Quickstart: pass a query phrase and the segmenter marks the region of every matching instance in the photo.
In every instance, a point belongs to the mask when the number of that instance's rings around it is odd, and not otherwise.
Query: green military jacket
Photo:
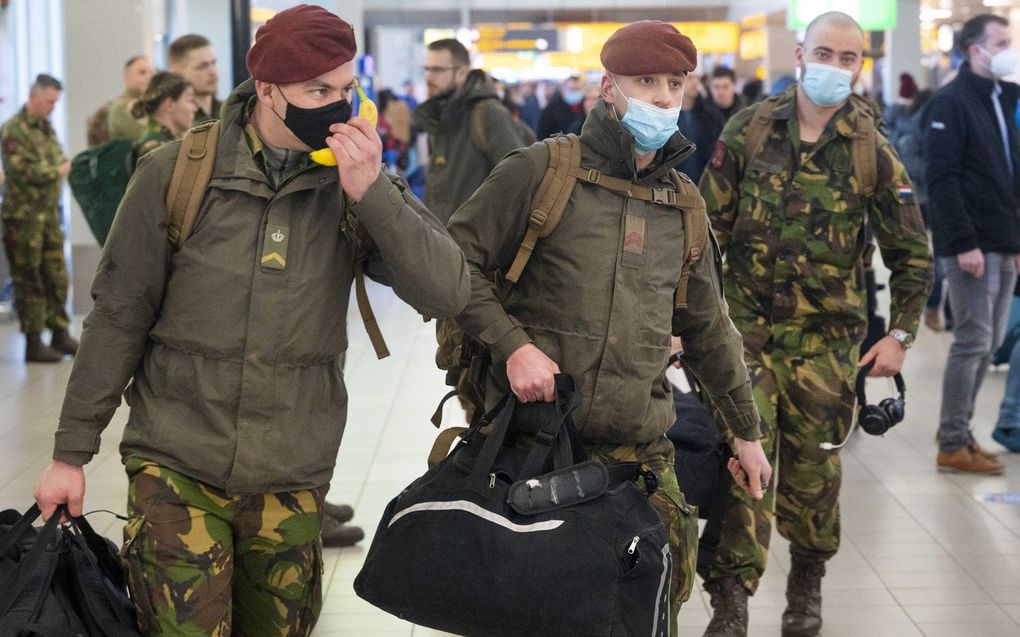
[[[477,190],[496,164],[512,151],[523,144],[516,134],[511,114],[500,104],[492,84],[479,73],[474,73],[463,88],[454,94],[436,97],[419,105],[414,114],[414,125],[428,134],[430,155],[425,192],[425,204],[444,224],[453,212]],[[496,106],[485,109],[485,140],[476,140],[471,133],[473,111],[484,100],[497,100]]]
[[[59,169],[66,159],[49,119],[35,117],[23,108],[0,127],[0,151],[6,176],[5,194],[0,213],[4,219],[26,219],[36,215],[52,214],[59,202],[61,179]]]
[[[337,169],[312,164],[274,190],[254,158],[244,133],[246,104],[255,92],[250,79],[235,90],[226,105],[211,182],[192,235],[175,251],[168,240],[165,199],[180,143],[170,143],[142,157],[133,175],[106,244],[91,291],[96,305],[85,321],[81,347],[76,356],[56,434],[54,459],[83,465],[99,450],[100,436],[125,393],[131,410],[121,445],[122,456],[148,459],[234,494],[256,494],[317,487],[329,482],[346,421],[347,394],[343,380],[342,357],[347,347],[347,312],[355,262],[361,260],[369,277],[392,286],[397,295],[424,314],[451,317],[467,303],[470,282],[463,256],[445,230],[394,176],[383,173],[360,201],[349,205],[339,185]]]
[[[139,136],[136,157],[140,159],[144,155],[174,140],[175,137],[170,130],[155,120],[150,120],[145,128],[144,133]]]
[[[146,132],[149,121],[148,117],[136,118],[131,114],[131,110],[140,95],[126,92],[110,104],[107,116],[109,138],[123,138],[137,141]]]
[[[685,236],[680,210],[618,195],[598,186],[578,181],[559,225],[549,237],[540,240],[520,280],[503,299],[488,273],[508,268],[527,229],[533,195],[549,164],[546,145],[539,143],[510,154],[450,220],[449,232],[463,249],[472,275],[472,300],[456,320],[464,330],[492,349],[493,360],[487,398],[492,404],[509,390],[504,361],[524,344],[533,343],[575,379],[584,401],[574,419],[585,441],[643,445],[661,436],[676,419],[669,382],[665,374],[673,334],[683,337],[686,363],[702,382],[735,434],[750,441],[759,437],[758,420],[739,334],[729,319],[721,285],[717,250],[707,250],[692,270],[688,291],[689,310],[674,311],[674,293],[680,278]],[[583,165],[614,177],[639,181],[642,185],[675,189],[668,174],[694,147],[677,132],[643,175],[636,175],[633,137],[612,117],[601,101],[587,116],[581,135]]]
[[[797,347],[809,352],[863,341],[867,326],[864,280],[865,222],[872,226],[885,266],[890,269],[891,309],[890,326],[915,334],[931,281],[931,256],[924,227],[908,174],[886,138],[879,132],[877,148],[877,182],[874,196],[866,199],[855,185],[851,149],[857,118],[867,116],[850,100],[835,114],[817,142],[807,145],[800,141],[795,86],[769,99],[778,101],[773,124],[760,153],[747,165],[745,159],[745,130],[757,107],[744,109],[728,121],[700,183],[715,233],[725,254],[726,294],[733,320],[742,332],[747,350],[757,352],[772,338],[776,344],[794,337]]]
[[[201,106],[197,108],[193,124],[196,126],[207,121],[217,119],[220,117],[221,111],[224,103],[213,96],[211,106],[211,111],[207,113]]]

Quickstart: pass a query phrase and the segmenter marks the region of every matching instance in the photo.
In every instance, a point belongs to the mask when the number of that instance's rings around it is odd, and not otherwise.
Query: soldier
[[[341,362],[347,346],[346,311],[354,272],[362,267],[422,313],[451,316],[466,304],[470,282],[462,254],[446,232],[395,176],[381,171],[381,143],[371,123],[352,116],[355,44],[352,26],[319,6],[303,5],[282,11],[260,28],[246,61],[252,78],[233,90],[225,105],[208,193],[192,234],[174,250],[168,238],[165,200],[181,142],[172,142],[145,155],[137,166],[106,245],[93,287],[95,308],[86,320],[84,342],[71,375],[57,432],[53,460],[37,484],[35,498],[47,518],[65,501],[71,514],[80,514],[84,495],[83,466],[99,451],[100,436],[127,389],[131,410],[120,448],[129,478],[128,518],[123,554],[142,633],[169,635],[308,635],[321,608],[323,562],[319,543],[322,509],[345,424],[347,399]],[[328,145],[337,160],[335,169],[310,163],[308,151]]]
[[[543,142],[515,152],[500,163],[481,187],[452,217],[448,228],[465,253],[473,279],[471,300],[456,322],[491,351],[492,361],[485,394],[490,407],[509,390],[525,403],[552,400],[554,374],[561,371],[573,377],[584,400],[574,420],[592,456],[640,461],[657,474],[660,487],[651,500],[669,530],[673,560],[671,629],[675,632],[675,612],[692,590],[698,515],[683,501],[673,468],[673,445],[663,434],[676,418],[665,370],[673,336],[683,337],[686,361],[721,409],[734,434],[737,453],[750,478],[749,492],[759,499],[770,474],[759,440],[758,419],[741,350],[740,336],[729,319],[719,277],[717,253],[709,245],[703,203],[693,183],[673,169],[693,148],[677,129],[677,111],[683,97],[684,76],[696,68],[696,51],[692,41],[666,22],[639,21],[619,29],[603,44],[601,97],[587,117],[580,136],[581,169],[589,178],[577,181],[556,230],[538,242],[526,267],[508,294],[491,277],[493,271],[507,272],[530,226],[533,196],[550,163],[550,152]],[[690,219],[701,221],[704,255],[684,274],[685,242],[697,247],[696,232],[682,221],[693,210]],[[684,281],[688,308],[674,309]],[[664,203],[682,201],[687,213]]]
[[[0,211],[3,228],[3,238],[14,284],[14,298],[21,329],[26,336],[26,362],[59,362],[65,354],[75,355],[79,343],[68,333],[69,320],[66,307],[68,281],[64,253],[64,238],[59,210],[60,184],[70,171],[70,162],[64,155],[49,118],[62,91],[62,84],[50,75],[40,74],[33,83],[26,105],[0,128],[0,148],[8,179],[5,196]],[[53,331],[49,347],[42,341],[41,334],[46,329]]]
[[[197,108],[194,121],[196,125],[206,121],[219,118],[223,102],[217,99],[218,77],[217,60],[212,45],[205,36],[194,34],[188,34],[179,37],[173,41],[168,50],[168,60],[171,71],[183,77],[194,89]]]
[[[127,61],[124,71],[124,82],[125,90],[122,95],[111,103],[107,114],[108,132],[108,138],[124,138],[132,140],[137,140],[146,132],[147,118],[133,114],[132,109],[136,102],[146,90],[155,71],[149,58],[143,55],[137,55]]]
[[[145,132],[139,136],[136,155],[139,159],[146,154],[165,144],[178,138],[192,126],[196,110],[193,87],[178,74],[162,71],[154,75],[145,92],[138,100],[131,111],[133,115],[148,122]]]
[[[747,624],[747,595],[753,594],[764,570],[774,505],[780,533],[791,542],[792,565],[787,586],[788,605],[782,620],[782,635],[817,635],[821,625],[820,584],[826,561],[839,550],[839,493],[841,469],[838,453],[819,446],[844,440],[853,421],[854,383],[858,367],[871,365],[871,376],[892,376],[899,371],[918,324],[930,280],[931,260],[923,225],[906,172],[885,137],[876,130],[877,119],[868,102],[851,96],[851,87],[861,71],[864,36],[859,24],[841,12],[823,13],[810,24],[795,54],[801,66],[801,83],[735,115],[726,125],[700,184],[719,242],[726,255],[725,289],[733,320],[744,337],[744,350],[763,423],[763,442],[771,460],[778,463],[778,485],[765,501],[751,501],[735,490],[724,518],[719,549],[706,581],[715,611],[705,636],[745,635]],[[891,331],[859,360],[858,352],[867,327],[863,277],[864,223],[872,224],[886,266],[891,270]]]

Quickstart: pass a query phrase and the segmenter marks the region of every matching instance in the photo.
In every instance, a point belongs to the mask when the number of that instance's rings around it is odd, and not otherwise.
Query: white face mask
[[[1014,74],[1018,61],[1018,54],[1016,50],[1012,48],[1005,49],[993,54],[984,47],[978,46],[990,58],[989,67],[990,72],[997,78],[1002,78]]]

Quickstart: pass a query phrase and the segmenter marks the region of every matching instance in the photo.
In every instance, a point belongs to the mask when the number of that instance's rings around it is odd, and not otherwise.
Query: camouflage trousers
[[[3,242],[10,266],[16,306],[22,333],[38,333],[46,329],[66,329],[69,323],[66,307],[68,278],[64,256],[64,236],[57,211],[53,210],[47,213],[32,215],[26,218],[3,218]]]
[[[121,552],[141,632],[145,635],[204,636],[309,636],[321,611],[322,595],[321,513],[326,488],[250,496],[232,496],[149,461],[129,457],[126,467],[129,478],[128,515]]]
[[[782,536],[791,542],[791,551],[809,557],[828,559],[838,551],[840,540],[840,517],[838,500],[842,470],[838,450],[828,451],[818,447],[823,442],[837,443],[843,440],[852,422],[858,346],[852,345],[824,352],[790,355],[791,348],[781,352],[766,345],[765,352],[745,353],[753,386],[754,399],[762,417],[762,444],[774,470],[773,482],[762,501],[754,501],[733,483],[730,488],[716,555],[707,579],[711,581],[726,577],[737,577],[752,594],[765,570],[773,516]]]
[[[659,440],[643,445],[618,446],[609,444],[585,445],[589,456],[606,462],[610,461],[639,462],[657,475],[659,489],[648,499],[666,526],[674,566],[671,581],[671,601],[673,608],[670,625],[670,635],[674,636],[678,633],[676,616],[681,606],[691,595],[696,572],[698,533],[698,517],[696,506],[687,504],[677,481],[674,464],[674,446],[664,435]]]

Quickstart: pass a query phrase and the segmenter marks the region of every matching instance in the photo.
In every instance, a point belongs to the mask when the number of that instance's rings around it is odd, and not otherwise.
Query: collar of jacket
[[[958,77],[976,92],[984,96],[990,95],[994,89],[995,81],[981,76],[975,73],[969,61],[965,61],[960,66],[958,72]]]
[[[432,134],[440,128],[454,126],[466,118],[468,109],[475,103],[484,99],[498,99],[494,84],[484,71],[477,69],[471,71],[464,85],[458,89],[434,97],[422,103],[415,109],[414,118],[415,126]]]
[[[242,190],[251,182],[262,184],[264,188],[253,189],[251,193],[268,199],[273,196],[270,181],[256,160],[244,133],[244,129],[248,122],[247,105],[255,95],[254,79],[248,79],[236,88],[228,97],[222,110],[221,129],[212,176],[221,185],[233,185]],[[316,166],[305,171],[291,179],[281,188],[280,192],[318,188],[338,181],[338,172],[334,167]]]
[[[848,138],[856,135],[859,129],[857,122],[858,117],[869,116],[865,111],[867,107],[863,97],[851,95],[834,114],[825,129],[833,128],[837,134]],[[776,105],[769,114],[771,120],[786,121],[796,118],[797,89],[797,84],[793,84],[782,92],[767,99],[776,101]]]
[[[587,116],[583,125],[580,138],[583,147],[591,152],[584,152],[582,160],[585,168],[594,168],[610,176],[626,179],[644,185],[656,183],[695,151],[695,145],[677,131],[657,153],[650,166],[639,174],[636,169],[634,137],[613,115],[600,97],[595,106]]]
[[[24,122],[28,125],[48,133],[53,130],[51,124],[48,118],[44,117],[39,117],[31,113],[27,110],[27,106],[23,106],[19,114]]]

